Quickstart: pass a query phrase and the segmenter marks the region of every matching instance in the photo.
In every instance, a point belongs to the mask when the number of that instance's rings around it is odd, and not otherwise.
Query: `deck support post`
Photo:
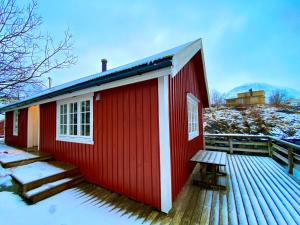
[[[293,161],[293,148],[289,146],[288,149],[288,170],[289,174],[293,175],[293,166],[294,168]]]
[[[233,154],[233,148],[232,137],[229,137],[228,142],[229,140],[229,150],[230,154]]]
[[[268,146],[269,156],[272,157],[272,144],[273,146],[272,141],[269,137],[268,142]]]

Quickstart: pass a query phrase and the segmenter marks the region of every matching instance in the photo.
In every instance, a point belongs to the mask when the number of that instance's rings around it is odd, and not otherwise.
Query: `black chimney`
[[[103,59],[101,60],[102,66],[102,72],[105,72],[107,69],[107,59]]]

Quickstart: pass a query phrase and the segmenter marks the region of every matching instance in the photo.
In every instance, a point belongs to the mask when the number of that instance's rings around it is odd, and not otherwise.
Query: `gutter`
[[[62,95],[62,94],[66,94],[70,93],[95,86],[99,86],[103,84],[108,83],[126,78],[134,76],[161,69],[167,67],[172,66],[172,55],[163,59],[156,61],[149,65],[141,65],[136,68],[123,71],[116,72],[108,75],[84,82],[59,90],[31,99],[20,102],[14,103],[5,107],[0,108],[0,113],[2,113],[17,108],[32,104],[32,103]]]

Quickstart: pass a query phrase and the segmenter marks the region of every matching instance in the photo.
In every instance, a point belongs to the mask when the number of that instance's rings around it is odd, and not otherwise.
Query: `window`
[[[93,95],[85,95],[57,102],[57,116],[58,120],[57,127],[57,140],[71,142],[84,143],[89,144],[93,144],[93,137],[92,133],[93,127],[93,117],[92,113],[93,105]]]
[[[13,113],[13,134],[14,136],[18,136],[18,110],[15,110]]]
[[[90,101],[81,101],[80,119],[81,131],[81,135],[84,136],[89,136],[90,134]]]
[[[198,108],[198,104],[199,100],[193,95],[189,93],[188,92],[187,99],[188,117],[188,140],[191,140],[199,135],[199,125]]]
[[[77,135],[77,127],[78,129],[77,120],[78,122],[77,117],[77,110],[78,112],[77,107],[78,103],[76,102],[69,104],[70,108],[70,112],[69,123],[70,135]]]
[[[67,133],[67,104],[62,104],[64,105],[60,105],[60,134],[62,135],[66,135]]]

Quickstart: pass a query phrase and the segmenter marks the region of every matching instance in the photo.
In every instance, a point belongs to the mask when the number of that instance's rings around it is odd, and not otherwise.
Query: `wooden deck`
[[[246,224],[254,225],[257,224],[300,224],[300,183],[286,173],[281,166],[269,157],[265,157],[238,155],[228,155],[227,166],[228,178],[228,188],[226,191],[210,190],[203,189],[192,184],[191,180],[189,180],[180,194],[168,215],[162,213],[150,207],[127,198],[123,196],[94,185],[86,183],[82,183],[73,189],[75,195],[80,204],[90,204],[100,207],[104,205],[108,205],[112,206],[113,210],[123,212],[121,216],[136,216],[143,219],[145,223],[156,224]]]

